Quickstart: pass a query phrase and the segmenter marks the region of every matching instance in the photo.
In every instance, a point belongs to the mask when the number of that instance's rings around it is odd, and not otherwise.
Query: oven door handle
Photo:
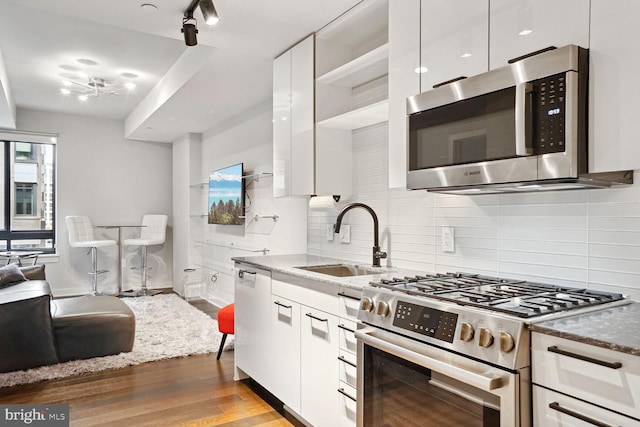
[[[485,391],[491,391],[499,388],[503,386],[503,381],[502,377],[490,372],[491,368],[487,368],[484,373],[471,371],[453,364],[449,361],[439,359],[425,354],[421,354],[388,341],[374,336],[376,330],[371,328],[366,328],[355,331],[355,335],[358,340],[368,345],[419,365],[435,371]]]

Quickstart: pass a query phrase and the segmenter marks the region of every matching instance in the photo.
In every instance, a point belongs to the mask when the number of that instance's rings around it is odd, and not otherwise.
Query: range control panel
[[[439,310],[410,303],[402,300],[398,300],[393,321],[394,326],[444,341],[449,343],[453,343],[458,318],[458,314]]]

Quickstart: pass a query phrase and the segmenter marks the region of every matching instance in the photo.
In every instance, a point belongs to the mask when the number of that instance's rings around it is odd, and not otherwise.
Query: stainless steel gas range
[[[530,367],[530,340],[528,324],[538,321],[628,303],[621,294],[461,273],[439,275],[427,275],[372,282],[363,292],[358,318],[365,326],[356,332],[358,343],[358,425],[366,427],[397,426],[531,426]]]

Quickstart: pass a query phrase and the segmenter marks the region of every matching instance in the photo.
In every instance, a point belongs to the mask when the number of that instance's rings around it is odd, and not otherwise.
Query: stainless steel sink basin
[[[343,264],[329,264],[329,265],[294,267],[296,268],[317,273],[325,274],[337,277],[345,277],[366,275],[379,274],[385,273],[381,269],[361,267],[357,265]]]

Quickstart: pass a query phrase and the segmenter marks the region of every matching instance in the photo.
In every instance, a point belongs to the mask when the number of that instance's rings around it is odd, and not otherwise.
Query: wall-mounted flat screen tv
[[[209,176],[208,219],[208,224],[237,225],[244,225],[244,196],[243,163],[212,171]]]

